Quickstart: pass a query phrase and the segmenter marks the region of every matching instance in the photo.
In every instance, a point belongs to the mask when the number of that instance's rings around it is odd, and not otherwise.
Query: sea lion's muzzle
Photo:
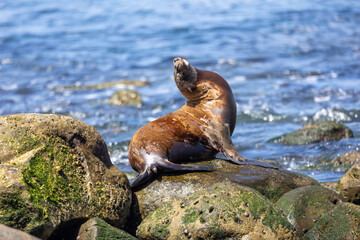
[[[195,68],[189,64],[186,60],[179,57],[176,58],[175,57],[173,61],[174,65],[174,71],[175,79],[177,82],[180,81],[188,81],[192,82],[197,80],[196,79],[197,73]]]

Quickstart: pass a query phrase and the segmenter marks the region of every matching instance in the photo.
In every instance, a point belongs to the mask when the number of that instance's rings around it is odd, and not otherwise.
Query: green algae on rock
[[[97,218],[94,218],[90,219],[81,226],[79,232],[78,237],[75,239],[80,240],[135,240],[138,239],[129,234],[124,231],[114,227],[106,223],[103,219]]]
[[[247,238],[252,239],[259,236],[264,239],[297,239],[292,226],[286,219],[286,217],[269,201],[265,197],[255,190],[229,182],[222,182],[188,196],[181,200],[175,200],[158,208],[143,220],[137,231],[137,237],[140,239],[216,239],[239,238]]]
[[[334,122],[328,121],[322,121],[320,122],[312,122],[304,125],[302,128],[290,133],[286,134],[282,136],[271,139],[269,142],[280,143],[291,145],[300,145],[316,143],[326,141],[338,141],[344,138],[352,138],[353,134],[351,130],[347,127],[342,124]]]
[[[0,117],[0,156],[2,160],[0,166],[0,214],[0,223],[16,227],[41,238],[46,238],[50,236],[53,230],[69,221],[76,219],[79,225],[89,217],[101,216],[115,226],[123,226],[130,211],[131,197],[131,192],[127,178],[112,164],[104,141],[98,132],[92,127],[80,121],[70,117],[50,114],[19,114]]]
[[[337,207],[322,216],[322,217],[318,219],[314,227],[307,233],[306,233],[302,239],[307,240],[323,239],[325,240],[329,239],[333,240],[352,239],[360,239],[360,206],[355,205],[351,203],[340,203]]]
[[[338,182],[338,187],[345,201],[351,202],[356,204],[360,204],[360,163],[357,163],[348,171],[342,176]]]
[[[256,189],[271,201],[275,202],[285,193],[295,188],[310,185],[320,185],[317,181],[307,176],[297,173],[281,169],[279,170],[248,165],[237,165],[221,159],[215,159],[208,161],[202,161],[200,164],[215,166],[217,170],[213,172],[199,172],[183,174],[164,175],[159,177],[154,181],[144,188],[135,193],[137,198],[139,210],[142,218],[146,217],[149,213],[158,207],[174,200],[178,200],[198,191],[226,181],[233,182],[237,184],[250,187]],[[199,162],[195,162],[191,164],[199,164]]]
[[[336,193],[326,188],[319,186],[304,186],[306,187],[297,188],[291,191],[284,194],[275,204],[278,207],[283,211],[289,221],[296,229],[299,235],[302,236],[305,232],[309,230],[314,226],[316,221],[324,214],[336,207],[341,201],[341,197]]]

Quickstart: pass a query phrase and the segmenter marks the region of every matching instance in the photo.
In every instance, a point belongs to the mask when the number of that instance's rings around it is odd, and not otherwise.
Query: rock
[[[318,219],[314,227],[307,233],[306,233],[302,239],[306,240],[321,239],[327,240],[328,239],[336,240],[345,239],[360,239],[360,207],[356,205],[349,203],[341,203],[335,208]]]
[[[360,204],[360,163],[357,163],[347,172],[341,177],[338,183],[338,187],[345,201],[351,202],[356,204]]]
[[[75,239],[80,240],[109,240],[107,239],[116,240],[134,240],[138,239],[134,237],[124,231],[114,227],[108,224],[103,220],[99,218],[92,218],[82,225],[79,232],[78,237]]]
[[[341,197],[336,193],[326,188],[319,186],[305,186],[293,190],[284,194],[275,204],[279,208],[283,211],[289,221],[296,229],[299,235],[302,236],[306,231],[311,229],[315,224],[316,221],[324,214],[330,211],[335,207],[341,202]]]
[[[338,183],[336,182],[324,182],[320,183],[322,187],[324,187],[330,190],[335,192],[340,195],[341,195],[339,190],[338,187]]]
[[[0,116],[0,123],[0,223],[25,231],[31,234],[44,239],[48,238],[56,228],[58,232],[69,224],[80,226],[86,219],[99,216],[115,226],[120,227],[124,225],[130,211],[131,199],[131,191],[127,177],[112,164],[104,140],[94,128],[82,122],[71,117],[49,114],[19,114],[8,116]]]
[[[40,239],[36,237],[22,231],[0,224],[0,239],[5,240],[40,240]]]
[[[223,182],[208,187],[181,200],[173,200],[169,203],[157,209],[144,219],[137,231],[137,237],[141,239],[231,239],[297,239],[292,226],[275,206],[259,193],[255,190],[229,182]]]
[[[331,165],[338,168],[336,169],[342,171],[346,171],[348,170],[356,163],[360,162],[360,151],[352,151],[354,152],[345,153],[340,155],[336,157],[331,160]]]
[[[116,92],[111,96],[110,100],[110,104],[118,106],[133,105],[140,107],[142,104],[141,96],[137,91],[123,89]]]
[[[108,82],[90,85],[70,86],[63,86],[54,88],[55,91],[74,90],[78,90],[95,89],[101,89],[114,87],[118,85],[132,86],[141,87],[148,86],[149,84],[148,82],[140,80],[135,80],[131,81],[125,80],[118,80],[120,81]]]
[[[352,138],[353,134],[351,130],[347,127],[342,124],[334,122],[328,121],[323,121],[321,122],[314,122],[306,124],[300,129],[282,136],[271,139],[269,142],[280,143],[291,145],[300,145],[316,143],[326,141],[338,141],[344,138]]]
[[[271,201],[274,202],[280,198],[285,193],[295,188],[310,185],[320,185],[317,181],[307,176],[297,173],[281,169],[279,170],[248,165],[237,165],[221,159],[216,159],[209,161],[205,161],[191,164],[200,164],[216,166],[217,170],[213,172],[198,172],[192,173],[161,176],[146,187],[139,191],[135,192],[139,206],[139,210],[143,218],[156,208],[164,204],[181,199],[204,188],[227,181],[229,181],[256,189]]]

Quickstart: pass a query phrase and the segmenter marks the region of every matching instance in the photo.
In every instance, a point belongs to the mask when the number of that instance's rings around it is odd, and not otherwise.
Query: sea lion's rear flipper
[[[151,181],[154,177],[155,175],[153,171],[146,169],[148,170],[146,170],[138,175],[130,184],[131,188],[137,188],[139,186]]]
[[[158,161],[156,164],[162,172],[167,172],[186,171],[212,171],[216,170],[216,168],[212,166],[202,165],[182,165],[173,163],[167,160],[162,160],[164,161]]]
[[[190,171],[188,172],[199,171],[212,171],[216,170],[216,168],[212,166],[202,165],[182,165],[176,164],[164,159],[158,160],[149,166],[146,170],[138,175],[135,180],[133,180],[130,184],[132,188],[136,188],[146,183],[151,182],[158,173],[159,171],[162,172],[177,172],[184,171],[182,172]]]
[[[238,155],[234,157],[230,156],[226,157],[229,158],[227,159],[234,163],[240,165],[251,165],[258,166],[266,168],[280,169],[279,168],[270,164],[263,162],[255,160],[253,160],[240,156],[242,155],[236,154]]]

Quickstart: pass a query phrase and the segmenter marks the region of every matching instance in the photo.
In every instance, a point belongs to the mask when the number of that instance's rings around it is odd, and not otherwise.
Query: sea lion
[[[134,170],[140,173],[137,177],[131,184],[133,188],[137,187],[147,182],[160,172],[189,171],[211,171],[216,170],[212,167],[203,165],[179,165],[178,162],[204,159],[212,157],[219,152],[223,154],[229,160],[237,164],[255,165],[267,168],[278,168],[266,163],[248,159],[238,154],[234,148],[231,137],[235,127],[236,119],[236,105],[232,91],[228,83],[219,74],[209,71],[199,70],[190,65],[185,59],[176,58],[173,60],[174,66],[174,76],[177,87],[187,100],[186,104],[176,111],[147,124],[139,129],[131,139],[129,147],[129,160],[130,164]]]

